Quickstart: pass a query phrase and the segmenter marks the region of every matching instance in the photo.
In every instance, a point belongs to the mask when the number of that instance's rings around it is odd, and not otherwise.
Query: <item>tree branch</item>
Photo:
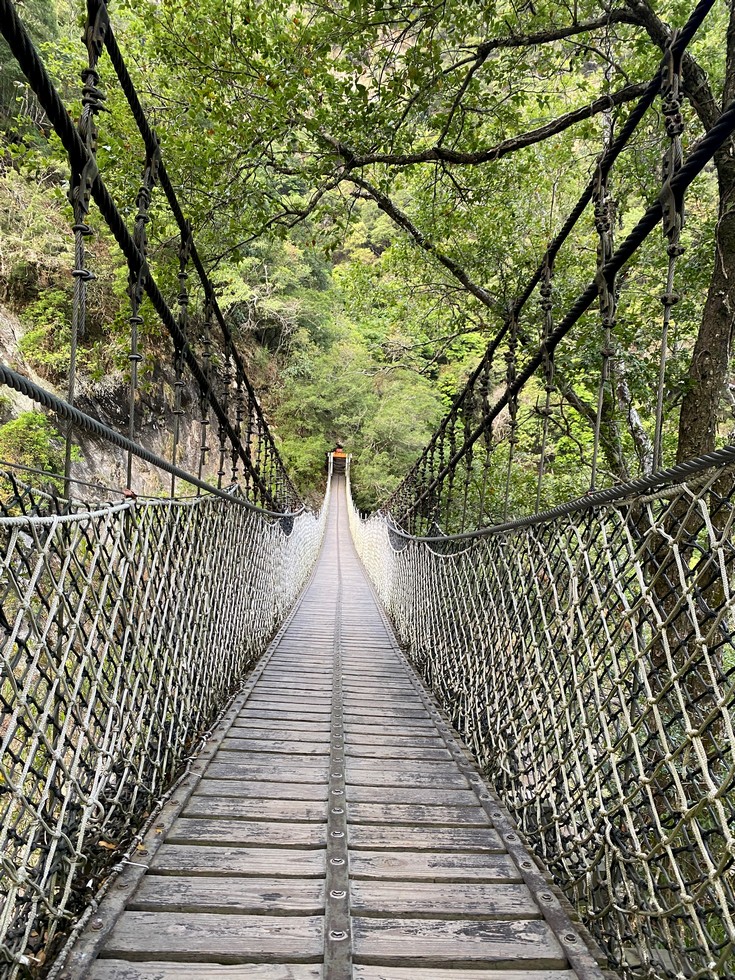
[[[505,37],[490,39],[480,43],[476,48],[477,56],[487,57],[491,52],[500,48],[529,47],[542,45],[604,28],[615,23],[633,23],[637,22],[629,9],[623,7],[606,13],[600,17],[593,20],[526,35],[509,35]]]
[[[501,301],[471,279],[463,268],[453,260],[436,249],[435,245],[417,228],[406,214],[386,195],[366,180],[354,174],[346,173],[345,178],[370,196],[377,206],[399,227],[406,231],[423,250],[432,256],[474,296],[487,307],[496,310],[504,308]]]
[[[374,164],[404,166],[438,161],[450,165],[477,165],[497,160],[516,151],[543,141],[594,115],[640,97],[648,86],[642,83],[630,85],[611,95],[603,95],[587,105],[571,111],[537,128],[515,137],[511,137],[492,147],[471,153],[456,151],[437,144],[427,149],[408,154],[378,153],[358,155],[352,148],[322,132],[322,136],[344,160],[347,171]]]
[[[650,475],[653,471],[654,454],[652,442],[644,427],[640,415],[634,405],[628,382],[625,362],[619,351],[615,359],[616,387],[619,402],[625,409],[628,421],[628,427],[634,442],[641,467],[641,475]]]
[[[476,72],[484,63],[492,52],[496,50],[539,46],[604,28],[611,24],[618,23],[639,24],[638,20],[626,7],[610,12],[594,20],[570,25],[566,27],[523,35],[510,35],[486,40],[475,47],[472,53],[448,66],[431,78],[428,83],[417,90],[410,98],[399,122],[399,127],[403,124],[413,106],[420,97],[436,86],[437,82],[467,65],[471,66],[465,79],[460,88],[465,89]],[[439,142],[447,135],[443,134]]]
[[[623,482],[629,478],[628,468],[622,450],[620,436],[615,418],[610,412],[610,406],[608,402],[604,408],[605,422],[601,427],[600,444],[610,472],[615,475],[616,480]],[[556,388],[560,395],[578,414],[582,418],[586,419],[594,431],[597,421],[597,408],[580,397],[570,383],[564,381],[557,376]]]
[[[683,89],[693,106],[705,129],[711,129],[720,116],[720,111],[707,77],[706,73],[687,49],[682,56]],[[643,27],[655,44],[664,52],[671,42],[672,32],[669,26],[659,18],[647,0],[627,0],[628,7],[636,23]]]
[[[317,189],[303,208],[284,208],[267,220],[251,235],[226,249],[210,259],[210,268],[215,269],[221,261],[234,252],[248,245],[275,226],[282,225],[288,228],[292,228],[304,221],[312,213],[323,196],[331,190],[337,188],[342,181],[342,176],[337,176],[326,181]]]

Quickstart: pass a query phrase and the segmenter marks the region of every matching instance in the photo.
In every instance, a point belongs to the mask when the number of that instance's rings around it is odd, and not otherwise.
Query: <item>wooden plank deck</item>
[[[584,980],[603,977],[590,951],[457,740],[399,652],[352,547],[346,520],[343,479],[336,479],[325,544],[314,575],[298,606],[212,745],[202,770],[168,807],[176,816],[153,829],[141,848],[143,868],[128,868],[101,906],[62,971],[62,978],[96,980],[189,980],[194,977],[234,980],[481,980],[490,974],[497,980]]]

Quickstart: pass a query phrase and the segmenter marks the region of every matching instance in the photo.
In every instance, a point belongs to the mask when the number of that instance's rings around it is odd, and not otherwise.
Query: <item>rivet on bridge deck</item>
[[[663,63],[598,160],[595,175],[427,446],[381,511],[365,519],[352,506],[346,454],[339,445],[329,459],[334,476],[320,511],[305,507],[281,460],[131,79],[103,0],[89,0],[82,115],[76,127],[10,0],[0,0],[0,28],[69,157],[75,234],[74,317],[66,399],[0,363],[0,381],[56,415],[66,426],[66,467],[55,485],[17,467],[4,472],[0,514],[2,631],[0,806],[0,978],[8,980],[46,973],[51,980],[162,980],[201,977],[265,980],[571,980],[616,975],[632,980],[735,979],[735,649],[734,446],[662,470],[662,399],[685,192],[735,130],[735,105],[725,106],[716,124],[683,155],[679,87],[682,57],[714,1],[702,0],[671,39]],[[621,486],[599,485],[600,428],[618,307],[626,301],[620,270],[659,226],[668,256],[652,473]],[[131,395],[125,435],[75,405],[76,345],[92,280],[84,252],[94,205],[129,263]],[[545,512],[541,509],[558,350],[596,302],[603,348],[590,494]],[[95,162],[101,57],[108,57],[140,133],[142,176],[131,233]],[[620,246],[614,240],[608,177],[615,162],[660,95],[667,122],[666,168],[653,202]],[[171,339],[176,395],[170,460],[140,445],[137,371],[142,302],[146,296]],[[536,490],[521,516],[511,512],[510,489],[520,393],[531,378],[545,394]],[[593,209],[599,249],[596,277],[565,312],[554,318],[554,260],[580,218]],[[179,228],[179,294],[170,306],[148,261],[146,231],[152,194]],[[75,431],[126,454],[128,484],[122,491],[91,487],[74,478],[71,447]],[[184,378],[199,392],[201,444],[193,467],[178,443]],[[148,499],[134,492],[139,460],[171,477],[171,499]],[[505,411],[510,429],[505,487],[492,483],[497,419]],[[542,343],[520,354],[519,328],[538,314]],[[203,297],[201,329],[191,336],[189,277]],[[497,395],[498,359],[505,361],[506,384]],[[186,483],[198,496],[175,497]]]

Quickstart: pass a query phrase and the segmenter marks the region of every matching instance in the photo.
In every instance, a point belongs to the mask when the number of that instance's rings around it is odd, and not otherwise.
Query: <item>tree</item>
[[[454,325],[436,335],[476,329],[485,339],[501,326],[508,306],[588,178],[605,132],[620,126],[656,68],[676,26],[686,20],[689,8],[672,2],[657,14],[647,0],[597,4],[479,5],[468,0],[439,5],[355,0],[329,4],[279,2],[266,5],[208,0],[196,9],[176,1],[143,10],[146,36],[168,71],[162,92],[151,91],[151,103],[163,105],[171,87],[183,96],[186,116],[202,135],[196,154],[216,163],[206,177],[228,189],[214,198],[188,180],[191,203],[205,227],[213,227],[241,200],[248,204],[230,230],[244,243],[261,233],[292,229],[307,220],[324,249],[338,251],[363,199],[380,209],[413,247],[394,246],[413,288],[430,288]],[[692,350],[688,386],[672,394],[671,405],[682,404],[677,451],[681,459],[713,448],[727,369],[733,315],[732,142],[717,155],[719,216],[713,269],[700,259],[703,243],[692,261],[709,294],[703,311],[689,311]],[[691,141],[716,122],[735,87],[732,10],[718,0],[698,43],[684,59],[684,91],[695,111],[686,140]],[[613,364],[625,438],[611,454],[622,462],[613,475],[627,475],[626,454],[647,461],[646,438],[650,438],[650,383],[640,385],[628,358]],[[628,223],[657,189],[624,187],[658,166],[658,151],[647,146],[664,136],[653,120],[635,145],[638,158],[621,160],[622,175],[616,189],[619,221]],[[588,226],[576,241],[580,270],[567,260],[568,284],[557,284],[559,302],[594,274],[594,238]],[[570,378],[570,403],[585,416],[586,390],[594,387],[590,364],[585,375]],[[583,342],[600,347],[595,330],[588,330]],[[190,174],[190,158],[183,150],[179,165]],[[653,362],[655,339],[649,332],[647,357]]]
[[[0,35],[0,124],[6,129],[19,111],[31,117],[35,123],[39,123],[43,116],[29,92],[26,81],[5,40]],[[58,24],[55,6],[52,0],[28,0],[24,3],[23,15],[25,23],[35,44],[41,45],[58,37]]]

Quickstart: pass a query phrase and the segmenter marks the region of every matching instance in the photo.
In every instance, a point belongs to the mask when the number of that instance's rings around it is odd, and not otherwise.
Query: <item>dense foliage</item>
[[[493,334],[592,173],[601,146],[620,126],[658,65],[672,29],[684,23],[692,7],[681,0],[555,3],[399,3],[395,0],[337,0],[329,3],[243,0],[153,1],[124,0],[111,8],[121,45],[163,144],[167,165],[189,214],[288,460],[302,485],[318,486],[325,452],[338,439],[354,453],[363,506],[372,506],[399,481]],[[730,434],[724,416],[735,256],[730,239],[734,180],[726,152],[696,184],[689,199],[667,376],[664,462],[703,451]],[[69,286],[63,161],[13,71],[4,70],[0,95],[8,153],[0,219],[13,226],[12,196],[39,205],[41,185],[53,235],[20,239],[1,269],[6,293],[24,320],[22,353],[50,383],[61,383]],[[666,258],[659,238],[650,241],[625,273],[603,444],[607,479],[621,479],[649,466],[661,315],[659,299]],[[600,369],[600,323],[590,315],[558,364],[551,452],[552,498],[584,490],[588,475]],[[710,126],[735,90],[735,44],[727,0],[717,0],[685,63],[685,150]],[[84,340],[83,370],[98,392],[124,386],[127,368],[124,269],[101,233],[93,250],[108,292],[92,302],[101,328]],[[619,161],[612,185],[618,236],[627,232],[657,193],[664,134],[660,112],[653,112]],[[132,216],[142,160],[141,143],[108,65],[102,79],[110,112],[100,118],[99,163],[121,207]],[[71,0],[33,0],[23,11],[71,104],[78,99],[78,8]],[[563,311],[595,273],[596,237],[590,215],[557,259],[554,312]],[[518,497],[538,463],[541,383],[529,386],[520,406]],[[153,199],[151,242],[173,295],[175,285],[173,231]],[[143,368],[150,378],[164,343],[147,317]],[[535,304],[521,325],[520,343],[530,350],[538,342],[542,321]],[[701,357],[691,359],[698,337],[713,354],[711,377],[701,378]],[[685,404],[709,386],[713,391],[701,418]],[[507,419],[495,430],[502,470]]]

